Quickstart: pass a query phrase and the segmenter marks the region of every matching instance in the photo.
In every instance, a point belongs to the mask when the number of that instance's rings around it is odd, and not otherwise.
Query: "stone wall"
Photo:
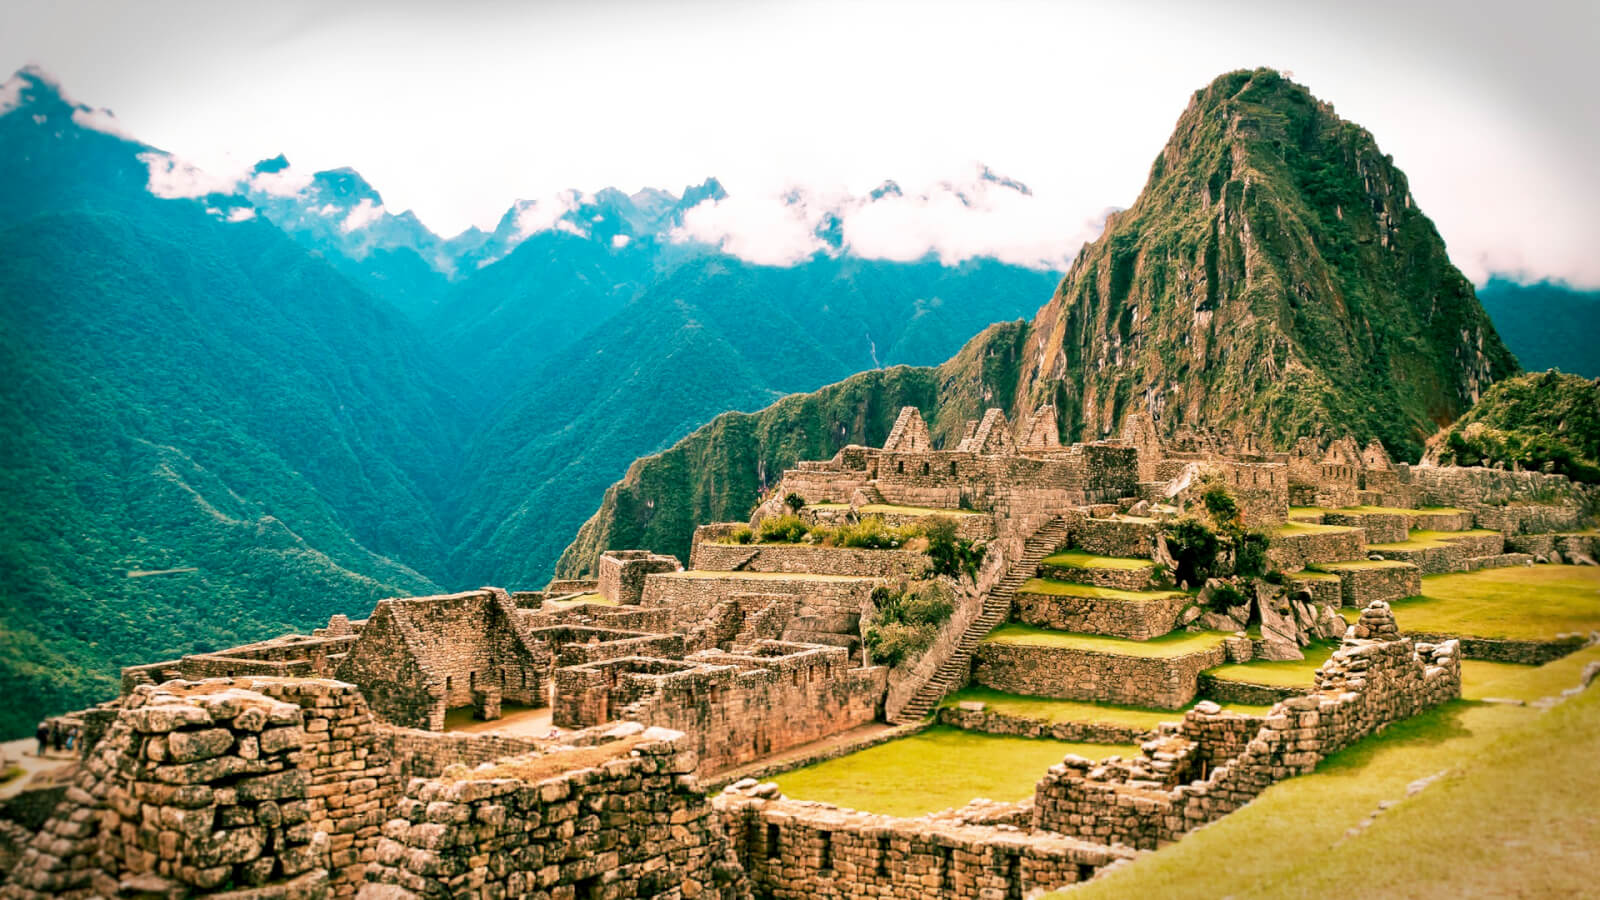
[[[785,577],[764,573],[759,577],[734,573],[720,575],[693,572],[654,574],[647,577],[642,603],[645,607],[671,609],[673,629],[688,632],[706,629],[719,605],[734,601],[741,594],[784,594],[796,597],[796,615],[812,617],[833,616],[859,618],[870,606],[871,589],[880,581],[870,578],[846,576],[801,576]]]
[[[1506,505],[1500,506],[1475,507],[1474,516],[1477,527],[1496,530],[1508,535],[1527,533],[1541,533],[1577,530],[1584,524],[1579,506],[1529,505]]]
[[[1330,511],[1323,515],[1323,523],[1329,525],[1362,528],[1367,544],[1405,542],[1409,536],[1410,518],[1407,514]]]
[[[1408,562],[1416,566],[1423,575],[1470,571],[1473,567],[1468,561],[1476,559],[1501,555],[1504,543],[1502,535],[1497,533],[1488,535],[1465,535],[1447,540],[1436,546],[1409,548],[1378,546],[1369,549],[1386,559]]]
[[[1562,561],[1571,562],[1577,556],[1586,556],[1591,560],[1600,559],[1600,533],[1584,534],[1557,534],[1519,535],[1508,537],[1505,544],[1505,550],[1543,557],[1552,562],[1556,561],[1555,553],[1562,554]]]
[[[1421,594],[1420,569],[1409,563],[1394,561],[1366,561],[1346,564],[1323,564],[1319,568],[1340,578],[1342,606],[1362,608],[1374,601],[1388,602]]]
[[[653,573],[678,571],[683,567],[675,557],[655,554],[646,550],[609,550],[602,553],[596,563],[598,592],[607,599],[619,605],[638,605],[644,588],[646,576]]]
[[[894,818],[772,796],[757,785],[744,794],[732,788],[713,799],[756,896],[785,900],[866,900],[871,897],[916,900],[932,897],[995,900],[1036,895],[1086,880],[1108,864],[1134,855],[1129,850],[1096,845],[1055,834],[1029,833],[1013,828]]]
[[[1528,665],[1542,665],[1563,657],[1581,648],[1594,639],[1594,636],[1577,636],[1543,641],[1477,638],[1422,632],[1417,632],[1412,635],[1417,640],[1439,642],[1453,640],[1459,643],[1461,658]]]
[[[1262,724],[1223,711],[1214,704],[1198,704],[1177,728],[1164,727],[1165,739],[1145,745],[1154,755],[1129,761],[1092,762],[1073,755],[1051,769],[1035,790],[1034,826],[1092,840],[1151,850],[1243,806],[1276,780],[1312,771],[1322,759],[1387,725],[1460,695],[1460,661],[1455,644],[1432,645],[1399,638],[1385,607],[1366,611],[1354,632],[1368,637],[1348,639],[1318,673],[1315,693],[1278,703]]]
[[[1284,572],[1295,572],[1318,563],[1346,560],[1358,560],[1365,557],[1365,540],[1362,531],[1353,529],[1348,531],[1303,533],[1271,536],[1267,552],[1268,558],[1273,567]]]
[[[1472,509],[1476,512],[1481,507],[1503,507],[1534,502],[1574,507],[1579,506],[1588,490],[1562,476],[1526,471],[1512,471],[1474,467],[1441,467],[1424,465],[1408,467],[1405,477],[1419,491],[1419,505]],[[1479,520],[1480,527],[1495,527]]]
[[[1018,591],[1013,601],[1013,619],[1023,623],[1052,630],[1120,637],[1142,641],[1168,634],[1177,626],[1179,616],[1195,601],[1191,595],[1176,592],[1140,599],[1105,599]]]
[[[341,634],[313,636],[293,634],[212,653],[185,656],[180,659],[124,668],[122,672],[122,693],[127,694],[140,684],[156,684],[175,679],[196,680],[215,677],[330,677],[358,638],[355,631],[346,630]]]
[[[1302,695],[1309,692],[1310,686],[1300,688],[1244,682],[1201,674],[1199,678],[1199,692],[1201,696],[1218,703],[1270,706],[1294,696]]]
[[[1056,566],[1045,563],[1038,567],[1038,576],[1047,579],[1133,591],[1147,590],[1153,587],[1154,566],[1145,566],[1129,568]]]
[[[1071,544],[1091,554],[1106,556],[1136,558],[1151,558],[1159,525],[1153,519],[1130,518],[1082,518],[1074,524],[1071,531]]]
[[[694,569],[706,571],[741,571],[804,574],[867,576],[889,579],[922,577],[931,566],[927,554],[914,551],[840,548],[803,544],[722,544],[706,541],[696,541],[690,562]]]
[[[587,727],[618,719],[684,731],[708,774],[854,728],[876,720],[887,674],[883,667],[851,668],[845,649],[763,641],[744,653],[701,651],[680,663],[628,658],[559,669],[556,673],[555,723],[563,727]]]
[[[1086,743],[1119,744],[1137,743],[1148,729],[1105,722],[1081,721],[1056,722],[1001,712],[985,708],[967,708],[967,704],[938,709],[937,723],[965,730],[989,734]]]
[[[115,897],[123,880],[134,879],[150,894],[254,888],[264,896],[352,895],[364,877],[365,865],[378,838],[384,807],[399,787],[387,750],[355,686],[329,681],[179,682],[137,689],[124,700],[124,708],[86,762],[74,786],[19,862],[2,893],[11,898],[90,892]]]
[[[632,739],[601,746],[504,760],[491,769],[439,780],[411,779],[383,830],[368,883],[359,896],[376,900],[428,897],[630,898],[665,897],[741,900],[751,895],[712,806],[698,790],[693,776],[697,761],[680,734],[653,728]]]
[[[1135,657],[1068,648],[983,641],[977,650],[974,682],[1009,693],[1180,710],[1196,697],[1199,672],[1226,662],[1226,653],[1220,643],[1202,651],[1174,657]]]

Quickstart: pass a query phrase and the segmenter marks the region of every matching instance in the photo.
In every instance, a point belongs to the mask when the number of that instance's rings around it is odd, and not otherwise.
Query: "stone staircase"
[[[891,720],[892,724],[908,724],[919,721],[929,714],[947,694],[961,685],[969,675],[972,656],[981,640],[1008,618],[1016,591],[1035,575],[1042,560],[1067,540],[1068,531],[1064,521],[1058,517],[1052,519],[1026,540],[1021,557],[1012,564],[998,583],[984,596],[982,612],[967,628],[948,659],[944,661],[932,676]]]

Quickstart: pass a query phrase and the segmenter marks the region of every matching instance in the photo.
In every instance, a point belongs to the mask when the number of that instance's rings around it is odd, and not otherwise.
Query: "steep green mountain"
[[[1600,483],[1600,378],[1592,380],[1576,375],[1548,371],[1511,377],[1492,386],[1472,409],[1429,441],[1429,459],[1442,464],[1482,465],[1485,461],[1535,470],[1547,469],[1587,483]]]
[[[1555,369],[1592,378],[1600,376],[1600,291],[1583,291],[1548,282],[1521,284],[1504,278],[1493,278],[1476,293],[1506,344],[1524,368],[1533,371]]]
[[[233,216],[222,198],[162,201],[146,191],[142,145],[82,124],[83,112],[36,75],[21,93],[22,107],[0,117],[0,352],[6,378],[0,388],[0,492],[8,511],[0,520],[0,719],[0,735],[26,732],[38,716],[100,699],[114,689],[117,667],[309,627],[333,612],[364,613],[379,596],[433,590],[447,549],[437,514],[465,431],[453,379],[410,324],[263,220]]]
[[[882,365],[930,363],[948,355],[968,335],[1027,308],[1049,292],[1057,276],[992,262],[945,266],[934,262],[902,263],[823,257],[792,267],[755,266],[721,255],[694,259],[651,283],[641,296],[565,349],[543,358],[523,388],[503,405],[471,443],[464,470],[475,474],[453,519],[461,524],[451,568],[469,583],[543,584],[559,554],[605,490],[640,455],[661,449],[725,410],[756,410],[783,396]]]
[[[1103,236],[1083,248],[1054,296],[1014,338],[1026,352],[998,353],[993,332],[982,334],[942,371],[941,393],[968,399],[976,393],[1013,416],[1046,401],[1057,405],[1065,440],[1085,440],[1115,433],[1129,410],[1150,410],[1169,431],[1183,424],[1249,428],[1275,444],[1322,429],[1380,438],[1398,457],[1416,459],[1426,436],[1457,417],[1494,381],[1518,370],[1462,275],[1452,266],[1430,221],[1415,207],[1404,178],[1365,130],[1343,120],[1302,88],[1265,69],[1226,74],[1195,94],[1133,207],[1109,218]],[[790,398],[750,419],[722,417],[659,456],[639,460],[607,497],[562,558],[561,573],[584,571],[599,548],[633,546],[681,549],[694,523],[746,514],[754,488],[799,458],[825,456],[842,441],[792,441],[780,436],[815,433],[819,413],[832,421],[880,422],[848,405],[863,398],[839,385],[805,398]],[[946,427],[954,419],[942,396],[911,401]],[[972,357],[1016,368],[973,373]],[[877,438],[865,424],[848,436]]]
[[[1303,88],[1266,69],[1224,75],[1193,97],[1133,207],[1110,218],[1102,237],[1083,249],[1056,295],[1033,322],[1036,351],[1021,375],[1016,403],[1055,402],[1072,440],[1112,434],[1130,409],[1149,410],[1166,430],[1182,424],[1247,427],[1275,444],[1327,426],[1378,437],[1398,456],[1416,458],[1424,439],[1465,411],[1490,383],[1518,370],[1464,278],[1453,266],[1433,225],[1414,203],[1404,177],[1364,129],[1339,117]]]

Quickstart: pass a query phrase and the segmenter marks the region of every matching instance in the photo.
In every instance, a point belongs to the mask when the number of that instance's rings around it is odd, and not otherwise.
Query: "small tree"
[[[806,501],[802,496],[795,492],[790,492],[784,498],[784,504],[792,513],[797,514],[806,506]]]
[[[924,533],[928,541],[928,552],[935,574],[959,579],[963,574],[974,579],[986,553],[986,546],[958,536],[958,525],[951,517],[937,516],[929,519],[924,526]]]

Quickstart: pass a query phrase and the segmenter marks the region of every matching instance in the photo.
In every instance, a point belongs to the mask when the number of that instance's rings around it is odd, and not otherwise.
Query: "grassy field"
[[[1033,578],[1026,582],[1018,589],[1018,593],[1032,593],[1130,602],[1163,599],[1185,593],[1175,590],[1133,591],[1038,578]]]
[[[1037,697],[1007,693],[981,686],[973,685],[949,695],[941,705],[953,707],[964,701],[980,701],[996,712],[1052,722],[1097,722],[1149,729],[1162,722],[1175,722],[1182,719],[1184,711],[1163,710]],[[1225,708],[1253,715],[1264,715],[1270,707],[1239,704],[1224,704]]]
[[[1466,636],[1533,640],[1552,639],[1559,634],[1600,630],[1600,568],[1576,566],[1524,566],[1422,577],[1423,596],[1396,601],[1391,606],[1402,631],[1421,631]],[[1341,610],[1351,622],[1360,611]]]
[[[1119,569],[1128,570],[1153,568],[1153,560],[1093,555],[1077,548],[1056,553],[1043,559],[1043,565],[1067,568],[1100,569]]]
[[[1130,756],[1139,751],[1131,745],[1087,744],[986,735],[938,726],[914,735],[781,775],[775,779],[786,796],[888,815],[917,816],[962,805],[979,796],[1010,803],[1030,796],[1045,771],[1071,752],[1094,760],[1115,754]]]
[[[1338,645],[1337,641],[1317,642],[1302,649],[1306,657],[1301,660],[1275,661],[1256,660],[1246,663],[1230,663],[1208,670],[1204,673],[1222,680],[1285,687],[1309,687],[1314,684],[1314,673],[1331,655]]]
[[[1407,562],[1392,560],[1351,560],[1343,561],[1318,563],[1314,566],[1320,570],[1334,572],[1345,570],[1362,570],[1406,567],[1413,565]]]
[[[1165,658],[1181,656],[1201,651],[1220,644],[1226,636],[1219,632],[1206,632],[1192,633],[1179,631],[1145,641],[1140,641],[1043,629],[1016,623],[1008,623],[997,628],[984,639],[988,642],[1041,646],[1082,650],[1136,657]]]
[[[1600,844],[1600,818],[1592,799],[1600,794],[1600,767],[1593,763],[1600,746],[1600,689],[1599,685],[1545,713],[1534,708],[1456,701],[1397,724],[1327,759],[1315,773],[1275,784],[1248,806],[1119,871],[1054,897],[1069,900],[1146,896],[1168,898],[1324,898],[1333,896],[1434,897],[1592,897]],[[1548,696],[1576,684],[1583,664],[1600,658],[1600,648],[1590,648],[1546,666],[1505,675],[1505,691]],[[1412,797],[1406,793],[1409,783],[1435,776],[1443,777]],[[1370,826],[1348,832],[1370,818]]]

